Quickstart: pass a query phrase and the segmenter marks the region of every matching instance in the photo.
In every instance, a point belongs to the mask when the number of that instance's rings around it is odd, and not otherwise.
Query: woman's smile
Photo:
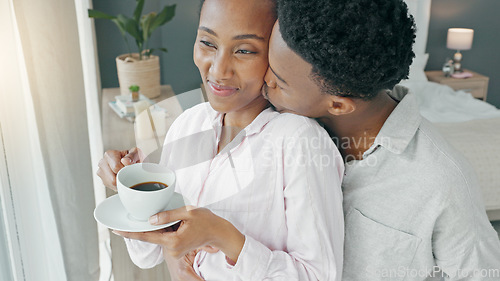
[[[208,80],[207,83],[209,86],[210,91],[215,95],[218,96],[223,97],[227,97],[232,95],[236,93],[239,89],[240,88],[229,86],[221,85]]]

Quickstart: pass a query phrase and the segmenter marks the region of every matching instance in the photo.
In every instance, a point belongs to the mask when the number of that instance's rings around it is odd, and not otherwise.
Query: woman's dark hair
[[[280,31],[284,40],[291,49],[313,66],[311,76],[322,88],[323,92],[331,94],[368,100],[376,96],[378,92],[384,89],[392,89],[399,81],[408,77],[410,64],[415,55],[411,48],[415,40],[416,27],[413,18],[408,12],[407,5],[401,0],[278,0],[278,17],[280,24]]]
[[[267,0],[269,1],[273,4],[274,4],[273,9],[273,13],[276,17],[277,16],[276,13],[277,15],[276,8],[276,0]],[[201,14],[201,12],[203,5],[205,1],[206,0],[200,0],[199,10],[199,14]]]

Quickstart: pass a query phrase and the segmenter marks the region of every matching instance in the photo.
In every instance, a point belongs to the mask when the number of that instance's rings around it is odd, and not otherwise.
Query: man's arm
[[[481,200],[477,182],[473,177],[457,183],[451,189],[444,209],[436,221],[432,239],[435,261],[438,266],[445,274],[445,280],[449,281],[462,280],[479,280],[483,281],[494,280],[500,280],[500,241],[497,234],[488,219]]]

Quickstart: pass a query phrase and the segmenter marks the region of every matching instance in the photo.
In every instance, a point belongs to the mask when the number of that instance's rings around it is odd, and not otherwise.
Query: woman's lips
[[[220,85],[212,82],[208,80],[208,84],[210,89],[213,94],[218,96],[225,97],[229,96],[237,92],[238,90],[238,88],[227,86]]]

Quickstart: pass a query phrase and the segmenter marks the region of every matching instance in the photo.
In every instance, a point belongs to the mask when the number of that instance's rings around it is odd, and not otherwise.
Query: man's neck
[[[356,100],[357,106],[355,111],[349,114],[336,116],[332,115],[319,118],[319,121],[324,124],[331,137],[334,139],[343,157],[345,162],[353,160],[361,160],[364,152],[370,148],[374,144],[375,139],[385,122],[398,103],[392,99],[387,93],[380,93],[374,99],[367,101]]]

